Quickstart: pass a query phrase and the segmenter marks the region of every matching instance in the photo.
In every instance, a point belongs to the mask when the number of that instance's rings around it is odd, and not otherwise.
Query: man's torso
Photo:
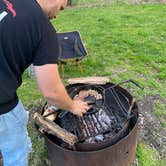
[[[46,26],[42,24],[49,24],[49,22],[39,6],[35,0],[0,0],[0,95],[0,114],[6,113],[16,106],[18,102],[18,98],[16,92],[17,88],[21,85],[22,81],[21,77],[25,69],[33,62],[40,65],[44,64],[45,59],[40,58],[39,54],[42,54],[43,51],[42,48],[43,43],[46,43],[43,38],[44,34],[44,29],[48,30],[50,34],[54,33],[53,27],[52,29],[50,25]],[[56,39],[48,37],[48,42],[55,41],[56,43]],[[51,54],[54,48],[51,48]],[[48,50],[45,54],[49,54]]]

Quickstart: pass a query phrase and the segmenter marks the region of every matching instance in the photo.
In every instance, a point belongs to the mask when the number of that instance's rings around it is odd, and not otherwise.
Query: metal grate
[[[120,131],[121,127],[120,125],[119,127],[117,120],[114,116],[115,115],[109,116],[107,112],[106,114],[106,108],[104,107],[102,107],[94,113],[92,114],[85,115],[82,117],[73,116],[72,114],[68,113],[63,119],[62,124],[61,122],[62,127],[74,133],[74,134],[78,136],[80,142],[88,138],[97,136],[97,135],[109,132],[116,133],[117,131],[117,127]],[[102,119],[105,118],[105,121]]]
[[[79,117],[74,115],[70,113],[67,113],[64,117],[60,119],[60,125],[67,130],[78,136],[78,138],[80,142],[85,140],[91,137],[94,137],[101,134],[111,133],[111,135],[115,135],[117,133],[123,128],[125,120],[126,120],[127,116],[127,111],[129,107],[129,101],[120,93],[114,88],[106,88],[108,89],[103,89],[103,94],[104,102],[102,106],[101,107],[95,106],[93,107],[91,111],[93,113],[86,114],[82,117]]]

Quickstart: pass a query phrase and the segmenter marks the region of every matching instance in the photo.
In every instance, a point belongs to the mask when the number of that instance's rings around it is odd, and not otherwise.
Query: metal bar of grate
[[[98,122],[97,124],[94,118],[94,115],[97,115],[95,114],[93,115],[91,115],[90,119],[91,117],[91,122],[92,120],[96,129],[96,133],[100,133],[99,127],[100,128],[98,124]]]
[[[82,128],[83,128],[81,124],[79,122],[76,116],[74,116],[74,120],[73,121],[75,122],[75,126],[74,126],[76,129],[76,133],[78,134],[75,134],[81,137],[83,136]]]
[[[128,115],[126,113],[126,110],[125,110],[123,105],[120,100],[118,96],[113,90],[113,87],[112,89],[108,89],[114,98],[119,107],[124,115],[124,116]]]
[[[84,119],[86,123],[87,128],[90,134],[91,135],[89,136],[94,135],[93,126],[91,126],[90,120],[89,122],[86,116],[84,116]]]
[[[94,135],[98,133],[98,132],[94,123],[92,119],[91,120],[91,115],[86,115],[86,116],[88,119],[91,125],[92,128],[93,126],[93,133],[92,134]]]
[[[82,124],[83,124],[84,132],[86,132],[86,136],[89,137],[91,136],[89,132],[88,128],[85,121],[82,117],[78,118],[81,120]]]
[[[93,118],[96,122],[97,127],[99,131],[100,134],[103,130],[102,125],[98,119],[97,115],[95,114],[91,116],[93,117]]]
[[[113,88],[112,87],[112,91],[119,103],[123,109],[125,113],[126,112],[127,113],[128,112],[125,107],[122,103],[118,95],[117,94],[116,90]]]

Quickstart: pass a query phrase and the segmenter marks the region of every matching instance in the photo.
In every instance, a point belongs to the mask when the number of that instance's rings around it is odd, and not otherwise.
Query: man
[[[56,33],[48,19],[54,18],[60,10],[65,8],[67,0],[2,0],[0,2],[0,150],[2,153],[4,160],[4,166],[28,166],[28,154],[31,148],[31,144],[26,127],[28,120],[28,113],[24,108],[21,102],[18,98],[16,92],[22,81],[21,76],[26,68],[32,63],[34,64],[37,81],[39,88],[46,99],[48,103],[60,108],[71,112],[76,115],[81,116],[90,108],[87,103],[80,101],[73,101],[68,95],[62,83],[58,73],[57,59],[58,55],[58,45]]]

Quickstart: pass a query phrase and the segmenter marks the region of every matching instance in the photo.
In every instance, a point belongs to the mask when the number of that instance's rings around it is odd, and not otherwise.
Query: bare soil
[[[163,127],[160,123],[159,119],[155,116],[154,109],[155,101],[159,101],[166,103],[159,95],[155,95],[157,96],[146,96],[140,101],[138,101],[139,110],[140,114],[140,118],[139,127],[140,125],[139,138],[138,136],[139,141],[142,141],[154,148],[158,151],[161,156],[166,157],[166,128]]]
[[[139,129],[138,142],[143,142],[153,148],[157,150],[159,154],[158,158],[166,159],[166,128],[163,127],[160,123],[159,119],[155,116],[154,109],[155,103],[156,101],[160,101],[166,103],[159,95],[155,95],[157,96],[144,96],[141,100],[137,102],[139,109]],[[136,158],[134,162],[130,165],[134,166],[138,166],[138,159]]]

